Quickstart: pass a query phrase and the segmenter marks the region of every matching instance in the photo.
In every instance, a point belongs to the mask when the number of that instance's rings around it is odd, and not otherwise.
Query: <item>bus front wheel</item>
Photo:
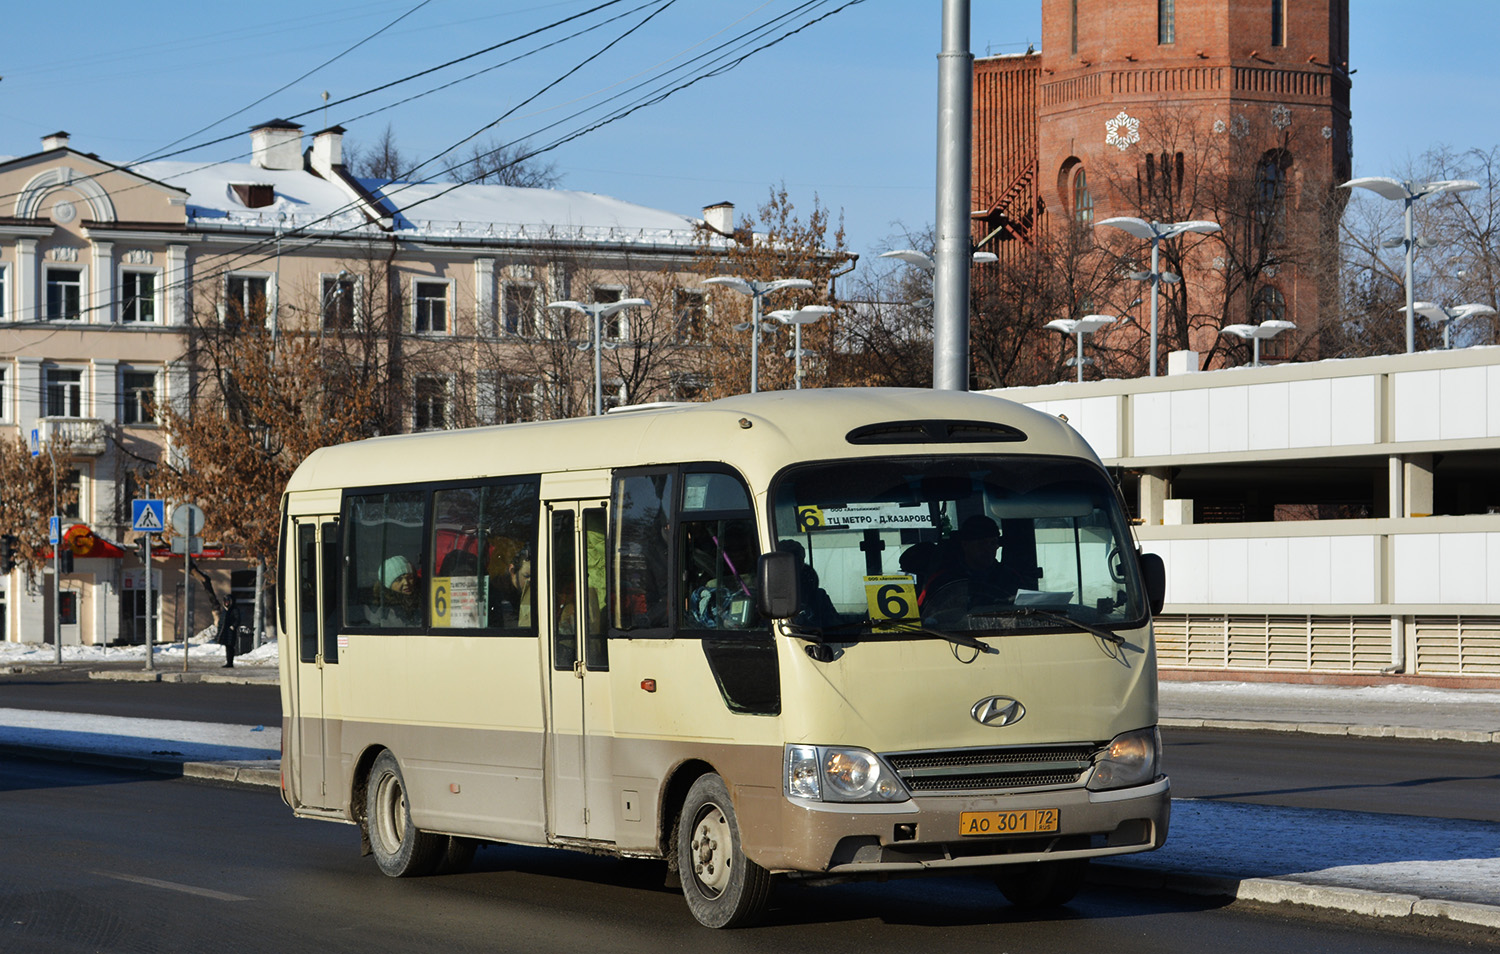
[[[771,874],[743,855],[740,833],[727,787],[717,774],[706,774],[695,781],[686,796],[678,829],[677,854],[682,889],[692,914],[703,925],[713,928],[737,927],[753,920],[765,909],[770,893]]]
[[[366,829],[373,853],[381,870],[390,877],[413,877],[431,874],[443,858],[447,840],[417,829],[411,820],[409,800],[401,771],[396,759],[388,750],[377,757],[370,770],[366,791]]]

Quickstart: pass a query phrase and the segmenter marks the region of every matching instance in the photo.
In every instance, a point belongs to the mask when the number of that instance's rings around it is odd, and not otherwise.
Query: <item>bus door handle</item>
[[[584,677],[584,665],[582,659],[576,659],[573,663],[573,671],[576,678],[581,679]]]

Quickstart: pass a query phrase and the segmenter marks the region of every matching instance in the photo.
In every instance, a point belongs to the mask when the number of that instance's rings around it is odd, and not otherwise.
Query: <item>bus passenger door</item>
[[[547,569],[543,594],[549,646],[550,711],[546,771],[550,828],[554,837],[611,842],[615,837],[611,749],[612,728],[605,637],[605,503],[601,501],[549,502]]]
[[[338,522],[325,517],[307,518],[294,518],[296,558],[297,661],[292,695],[296,702],[293,739],[287,740],[295,770],[289,777],[297,806],[325,808],[337,807],[340,799],[332,793],[332,783],[336,781],[339,756],[337,734],[332,732],[325,704],[325,683],[330,665],[337,663],[337,585],[339,565]]]

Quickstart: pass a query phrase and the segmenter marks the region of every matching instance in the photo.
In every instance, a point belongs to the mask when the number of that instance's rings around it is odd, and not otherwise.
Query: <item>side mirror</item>
[[[1164,605],[1166,584],[1166,573],[1164,561],[1158,554],[1138,551],[1139,564],[1142,578],[1145,587],[1151,613],[1155,616],[1160,614]]]
[[[799,562],[792,553],[777,551],[760,555],[758,567],[759,593],[759,612],[764,617],[772,619],[785,619],[794,616],[798,611],[799,600],[798,585],[798,575]]]

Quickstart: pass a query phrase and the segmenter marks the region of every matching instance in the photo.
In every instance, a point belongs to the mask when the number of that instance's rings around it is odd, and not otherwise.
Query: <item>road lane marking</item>
[[[105,877],[132,883],[174,891],[216,900],[237,902],[253,900],[246,897],[193,886],[139,876],[96,871],[95,874]]]

